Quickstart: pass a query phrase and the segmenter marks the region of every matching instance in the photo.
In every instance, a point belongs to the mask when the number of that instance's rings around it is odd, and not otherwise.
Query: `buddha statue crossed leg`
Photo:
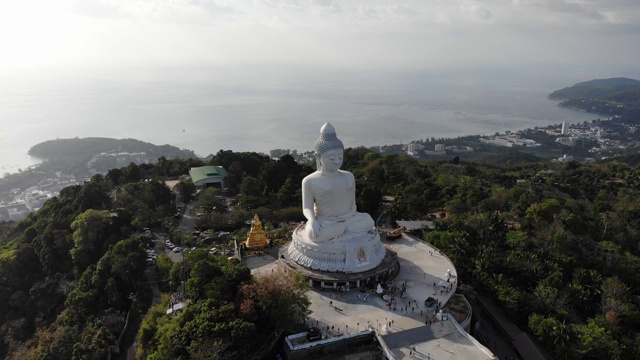
[[[357,212],[355,200],[355,180],[352,173],[340,169],[342,164],[344,147],[341,141],[337,138],[334,127],[327,122],[321,129],[320,137],[315,143],[315,154],[318,170],[302,179],[302,206],[307,222],[295,230],[292,236],[292,243],[288,249],[288,256],[300,265],[316,270],[350,272],[362,272],[376,267],[385,256],[385,250],[380,241],[379,235],[374,230],[374,222],[369,214]]]

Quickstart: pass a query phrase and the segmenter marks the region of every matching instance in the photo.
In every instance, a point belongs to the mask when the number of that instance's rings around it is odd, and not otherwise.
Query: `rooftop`
[[[223,167],[217,166],[204,166],[202,167],[190,168],[189,174],[194,184],[195,184],[203,180],[208,178],[219,177],[224,177],[228,175],[227,171]]]

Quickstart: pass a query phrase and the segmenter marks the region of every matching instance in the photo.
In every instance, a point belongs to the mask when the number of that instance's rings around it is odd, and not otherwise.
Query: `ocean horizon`
[[[268,152],[274,148],[310,151],[324,121],[332,122],[346,147],[392,145],[430,138],[449,138],[524,129],[555,124],[589,121],[601,116],[557,107],[558,102],[547,99],[549,93],[564,85],[557,80],[550,84],[521,80],[488,82],[485,78],[438,76],[431,74],[341,74],[292,76],[284,79],[274,75],[258,79],[247,74],[240,76],[223,72],[200,73],[190,72],[154,74],[143,73],[78,76],[73,75],[26,79],[22,78],[6,79],[0,85],[0,175],[16,172],[41,161],[27,156],[29,148],[41,142],[58,138],[90,137],[131,138],[159,145],[167,144],[194,151],[199,156],[214,154],[220,150]]]

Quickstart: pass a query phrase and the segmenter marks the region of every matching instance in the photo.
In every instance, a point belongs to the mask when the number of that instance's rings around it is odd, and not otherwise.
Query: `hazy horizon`
[[[0,66],[0,131],[1,159],[23,158],[27,148],[42,141],[60,137],[89,136],[128,137],[186,147],[189,134],[218,131],[219,148],[266,151],[270,148],[299,148],[315,135],[320,122],[337,121],[337,130],[348,136],[348,146],[396,143],[427,137],[469,135],[484,129],[508,130],[510,126],[525,127],[535,122],[558,123],[563,116],[579,119],[588,117],[548,108],[547,94],[557,89],[594,78],[627,77],[639,79],[640,7],[635,0],[450,0],[446,1],[324,0],[25,0],[0,3],[0,43],[4,45]],[[165,141],[175,126],[178,142]],[[193,150],[204,156],[203,146]],[[259,132],[266,134],[258,146]],[[531,107],[543,109],[538,115]],[[215,126],[204,125],[215,120]]]
[[[401,71],[481,68],[546,68],[553,73],[556,68],[624,70],[636,67],[640,49],[637,45],[640,32],[640,8],[635,0],[458,0],[436,1],[405,0],[401,2],[389,0],[232,0],[24,0],[0,3],[0,41],[3,45],[3,55],[0,59],[0,72],[13,74],[21,69],[31,72],[38,69],[77,69],[190,67],[197,66],[259,66],[266,65],[335,69],[350,71]]]
[[[600,116],[560,108],[546,96],[557,89],[542,85],[541,77],[527,78],[506,71],[486,74],[412,72],[387,74],[350,72],[301,74],[287,78],[244,73],[245,79],[218,69],[186,69],[179,71],[157,73],[150,77],[147,73],[106,73],[83,77],[62,77],[0,84],[0,118],[7,119],[0,134],[3,156],[0,162],[0,174],[11,173],[34,163],[26,154],[30,147],[43,141],[59,138],[88,137],[132,138],[160,145],[166,144],[192,150],[201,157],[221,150],[268,152],[272,149],[287,148],[302,151],[310,150],[322,124],[328,120],[335,125],[339,135],[348,147],[398,144],[428,138],[454,137],[544,126],[565,121],[572,123],[594,119]]]

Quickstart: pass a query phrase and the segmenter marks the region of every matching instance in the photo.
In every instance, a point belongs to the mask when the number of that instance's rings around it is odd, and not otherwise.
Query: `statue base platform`
[[[310,287],[319,289],[340,291],[348,288],[355,289],[366,287],[374,290],[377,283],[390,281],[399,273],[399,263],[397,253],[389,249],[382,247],[385,251],[384,259],[375,267],[363,272],[334,272],[315,270],[301,265],[289,258],[290,247],[294,244],[291,241],[280,248],[279,255],[279,265],[283,270],[297,273],[305,278],[308,282]]]
[[[332,272],[357,273],[368,271],[378,266],[385,257],[386,250],[381,243],[379,234],[373,230],[367,233],[345,234],[326,242],[316,243],[304,238],[304,225],[300,225],[293,233],[292,241],[288,248],[288,258],[303,267],[313,270]]]

